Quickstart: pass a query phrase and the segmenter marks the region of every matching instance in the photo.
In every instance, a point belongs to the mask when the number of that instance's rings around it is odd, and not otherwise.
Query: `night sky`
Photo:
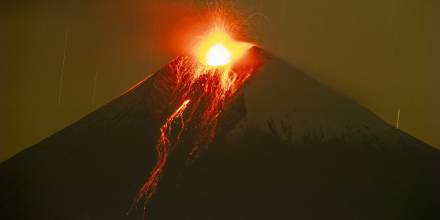
[[[189,13],[178,13],[174,10],[148,13],[148,1],[53,1],[7,0],[0,3],[0,19],[2,29],[0,33],[0,161],[7,158],[50,135],[118,96],[135,83],[152,73],[178,54],[157,40],[157,35],[169,40],[162,21],[171,19],[186,20]],[[242,13],[249,26],[250,36],[268,51],[279,56],[324,84],[350,97],[371,110],[391,124],[396,124],[397,112],[401,108],[399,128],[440,149],[440,102],[438,98],[440,78],[440,31],[438,27],[440,2],[433,0],[379,0],[363,1],[341,0],[279,0],[263,1],[244,0],[227,3]],[[187,1],[201,9],[211,5],[208,1]],[[60,77],[63,71],[62,90],[59,104]],[[186,1],[171,1],[173,7]],[[63,70],[63,55],[65,51]]]

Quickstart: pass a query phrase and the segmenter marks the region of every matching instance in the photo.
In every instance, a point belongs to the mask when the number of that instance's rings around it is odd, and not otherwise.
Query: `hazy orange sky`
[[[186,24],[200,18],[201,9],[212,6],[211,1],[167,1],[173,5],[192,2],[189,12],[174,8],[167,13],[148,12],[149,1],[132,0],[122,1],[48,1],[15,0],[1,2],[0,17],[2,24],[0,60],[0,161],[5,159],[50,135],[118,96],[132,85],[155,71],[180,51],[163,47],[173,33],[165,24]],[[281,57],[319,81],[351,97],[377,114],[391,124],[396,124],[397,110],[401,109],[400,128],[405,131],[436,147],[440,147],[440,115],[440,102],[438,98],[440,77],[440,31],[438,27],[440,2],[433,0],[379,0],[363,1],[341,0],[277,0],[265,1],[239,0],[227,2],[240,12],[245,22],[249,25],[251,37],[267,50]],[[66,53],[64,67],[63,86],[60,104],[58,99],[64,48]],[[186,29],[175,29],[184,34]]]

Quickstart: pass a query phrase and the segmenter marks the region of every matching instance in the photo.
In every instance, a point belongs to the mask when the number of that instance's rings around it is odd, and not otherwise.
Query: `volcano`
[[[440,219],[440,151],[386,123],[370,111],[348,98],[318,83],[282,60],[255,47],[247,55],[265,58],[265,66],[257,72],[224,103],[212,140],[198,142],[200,152],[188,159],[192,151],[193,138],[200,132],[196,124],[184,124],[187,130],[182,143],[171,154],[160,181],[146,208],[132,207],[133,201],[159,159],[155,148],[163,126],[169,116],[189,103],[172,100],[177,79],[173,64],[178,58],[116,99],[62,130],[0,164],[0,219],[221,219]],[[260,64],[243,64],[247,68]],[[171,126],[183,126],[182,122]]]

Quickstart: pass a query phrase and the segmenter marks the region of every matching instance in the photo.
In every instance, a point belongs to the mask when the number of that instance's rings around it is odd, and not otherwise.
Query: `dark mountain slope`
[[[439,201],[438,180],[438,156],[414,150],[401,150],[379,149],[378,145],[392,148],[405,146],[389,145],[379,142],[349,142],[339,139],[322,142],[314,138],[307,138],[291,143],[281,141],[278,137],[257,131],[249,130],[244,134],[226,141],[218,142],[205,153],[187,173],[185,180],[168,192],[156,195],[162,199],[157,207],[166,207],[173,212],[152,208],[153,219],[175,219],[180,217],[190,219],[195,215],[200,219],[438,219]]]
[[[207,152],[186,171],[183,180],[175,179],[175,175],[170,175],[163,187],[169,189],[158,193],[159,200],[152,209],[152,219],[290,219],[440,219],[440,152],[432,147],[389,125],[372,113],[353,101],[326,88],[280,60],[272,57],[263,71],[257,74],[243,90],[246,109],[246,115],[226,137],[220,138],[208,148]]]
[[[185,158],[184,153],[177,151],[170,162],[157,191],[148,207],[147,219],[439,219],[440,197],[440,182],[439,178],[440,154],[437,150],[388,125],[372,113],[350,100],[324,87],[278,59],[272,58],[264,70],[256,74],[241,92],[229,103],[221,117],[217,138],[198,159],[184,166],[178,158]],[[142,210],[134,210],[129,215],[125,215],[139,188],[147,177],[155,162],[155,146],[160,127],[165,119],[175,108],[170,98],[171,89],[175,80],[171,71],[166,67],[124,95],[72,125],[24,151],[0,165],[0,219],[142,219]]]

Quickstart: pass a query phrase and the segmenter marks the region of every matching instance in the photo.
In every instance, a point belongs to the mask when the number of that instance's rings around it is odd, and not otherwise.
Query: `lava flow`
[[[143,201],[145,210],[146,205],[156,190],[160,179],[171,153],[179,146],[190,146],[186,153],[189,157],[193,158],[214,138],[219,116],[226,102],[243,84],[260,65],[249,65],[247,53],[253,44],[236,41],[229,36],[227,32],[219,28],[214,28],[196,45],[193,55],[179,57],[169,64],[169,70],[173,73],[174,81],[170,106],[176,106],[175,110],[165,121],[160,130],[160,136],[156,145],[157,161],[147,180],[140,190],[134,202],[135,206]],[[244,64],[237,67],[240,63]]]

